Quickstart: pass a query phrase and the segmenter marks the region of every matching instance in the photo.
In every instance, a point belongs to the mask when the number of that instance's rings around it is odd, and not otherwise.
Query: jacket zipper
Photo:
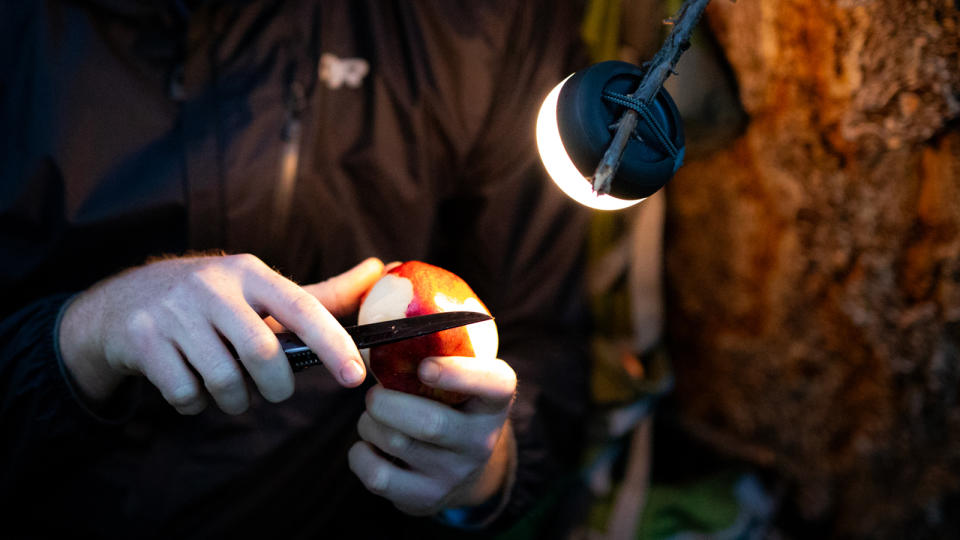
[[[302,139],[302,124],[301,119],[305,104],[305,91],[303,85],[298,81],[293,81],[289,89],[286,118],[281,135],[282,144],[279,161],[278,184],[275,190],[273,224],[271,237],[274,241],[281,238],[289,222],[293,196],[298,178],[300,155],[300,150]]]

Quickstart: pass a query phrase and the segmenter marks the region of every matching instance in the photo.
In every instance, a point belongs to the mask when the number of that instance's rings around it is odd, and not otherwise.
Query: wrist
[[[125,377],[109,365],[103,353],[99,331],[103,312],[100,299],[94,288],[76,295],[65,305],[55,329],[56,341],[62,365],[73,383],[85,399],[95,402],[102,402],[108,398]]]
[[[450,526],[470,530],[482,529],[497,519],[509,502],[516,476],[517,462],[517,448],[511,424],[508,420],[497,446],[497,450],[492,454],[481,476],[470,491],[470,495],[457,505],[456,503],[440,512],[436,517],[442,522]]]
[[[508,420],[505,424],[493,452],[481,472],[462,498],[452,504],[452,506],[463,507],[474,507],[485,506],[492,500],[498,500],[508,486],[512,485],[512,480],[515,473],[516,449],[511,422]]]
[[[470,491],[470,495],[465,503],[466,506],[475,506],[483,504],[502,491],[504,485],[509,484],[508,479],[513,475],[511,454],[515,452],[515,447],[511,422],[507,419],[503,428],[494,450],[483,471],[476,483]]]

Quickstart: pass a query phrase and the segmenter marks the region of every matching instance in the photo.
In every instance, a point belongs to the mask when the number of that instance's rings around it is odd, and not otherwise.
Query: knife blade
[[[343,327],[353,339],[359,349],[396,342],[436,332],[492,319],[491,315],[469,311],[452,311],[367,324]],[[287,331],[275,334],[292,368],[296,372],[321,363],[321,359],[294,334]]]

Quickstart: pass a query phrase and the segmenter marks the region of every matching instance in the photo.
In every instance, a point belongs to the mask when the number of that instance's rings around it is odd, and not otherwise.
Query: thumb
[[[383,262],[376,258],[369,258],[343,273],[321,282],[305,286],[305,290],[314,296],[336,317],[346,316],[356,311],[363,296],[381,276],[384,268]]]

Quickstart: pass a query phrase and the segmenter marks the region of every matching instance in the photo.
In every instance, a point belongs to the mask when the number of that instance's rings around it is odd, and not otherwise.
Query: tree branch
[[[710,0],[685,0],[674,20],[674,27],[657,53],[650,62],[637,90],[629,96],[647,104],[651,103],[668,77],[674,70],[681,56],[689,47],[689,39],[702,14]],[[625,147],[638,122],[638,112],[628,108],[620,118],[614,137],[594,173],[593,187],[596,192],[602,194],[609,194],[611,183],[619,167]]]

